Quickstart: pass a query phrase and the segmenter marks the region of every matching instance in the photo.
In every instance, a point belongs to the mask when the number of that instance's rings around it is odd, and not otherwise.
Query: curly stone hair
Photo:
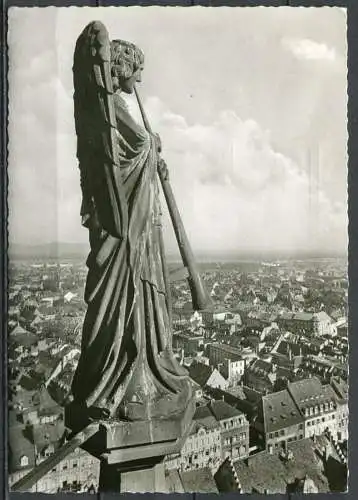
[[[144,54],[135,44],[122,40],[113,40],[111,43],[111,68],[112,76],[116,77],[121,80],[126,79],[132,76],[134,72],[143,67],[144,63]]]

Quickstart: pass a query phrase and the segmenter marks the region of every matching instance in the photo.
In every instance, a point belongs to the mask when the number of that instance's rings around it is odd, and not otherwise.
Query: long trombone
[[[158,173],[165,198],[173,226],[182,260],[186,271],[185,271],[192,297],[192,303],[194,310],[204,310],[211,306],[211,300],[203,283],[186,233],[184,227],[174,196],[168,177],[164,173],[163,169],[158,166]],[[136,87],[134,89],[145,128],[149,134],[154,134],[148,120]]]

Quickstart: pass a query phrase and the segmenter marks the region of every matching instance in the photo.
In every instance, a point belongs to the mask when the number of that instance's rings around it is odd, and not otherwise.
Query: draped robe
[[[74,399],[88,407],[93,406],[106,408],[114,418],[126,413],[128,406],[131,418],[146,418],[159,400],[174,398],[189,397],[187,374],[174,358],[171,345],[171,312],[165,277],[166,270],[162,241],[161,215],[157,177],[158,156],[153,138],[133,121],[122,99],[116,96],[115,103],[117,124],[116,137],[120,150],[119,166],[111,165],[109,169],[99,166],[90,173],[82,213],[84,224],[88,227],[91,249],[87,262],[88,272],[85,293],[87,308],[82,335],[81,354],[72,385]]]

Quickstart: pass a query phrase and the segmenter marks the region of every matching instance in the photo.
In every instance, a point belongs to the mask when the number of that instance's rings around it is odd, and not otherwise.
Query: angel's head
[[[129,94],[133,93],[135,83],[141,81],[141,75],[144,65],[144,53],[136,46],[129,42],[121,40],[113,40],[111,43],[111,71],[114,91],[121,90]]]

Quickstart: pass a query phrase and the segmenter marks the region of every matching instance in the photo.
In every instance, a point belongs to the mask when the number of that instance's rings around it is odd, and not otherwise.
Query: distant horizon
[[[304,249],[290,250],[271,250],[255,248],[251,249],[238,249],[234,250],[213,250],[203,249],[194,251],[195,258],[221,258],[229,260],[241,258],[249,259],[250,257],[261,260],[267,259],[276,260],[287,258],[303,258],[307,259],[322,258],[348,258],[348,251],[329,250],[323,249],[308,250]],[[10,260],[15,260],[19,258],[36,258],[36,252],[39,258],[61,258],[77,257],[81,257],[90,251],[89,244],[79,242],[77,243],[60,241],[58,242],[53,241],[51,242],[38,244],[9,242],[8,249]],[[168,259],[180,258],[179,250],[175,251],[168,249],[166,253]],[[55,251],[58,247],[58,252]]]

